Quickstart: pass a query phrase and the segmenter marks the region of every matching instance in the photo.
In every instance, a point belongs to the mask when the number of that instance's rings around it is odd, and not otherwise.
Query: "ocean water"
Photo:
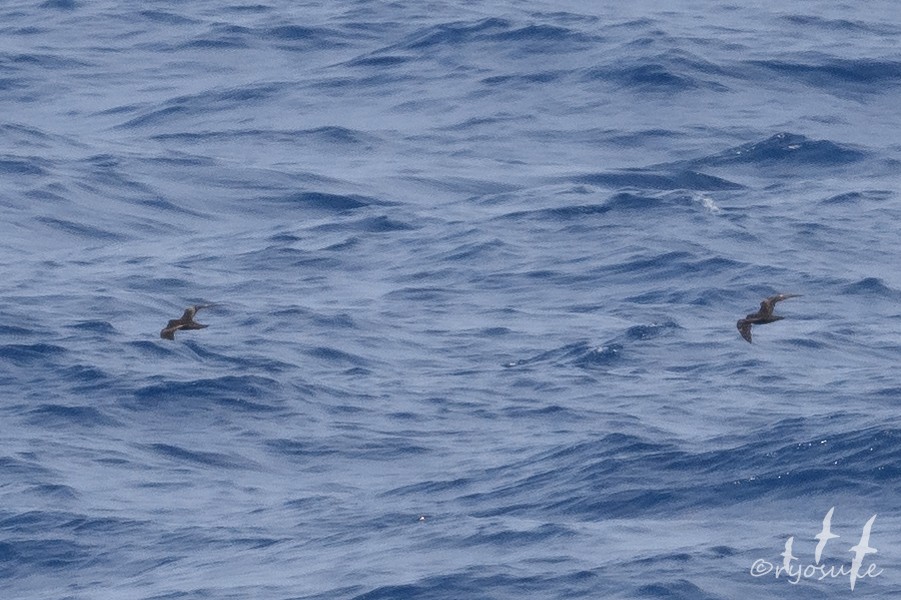
[[[889,598],[901,593],[901,236],[901,7],[895,2],[704,2],[474,1],[453,3],[388,1],[308,2],[222,0],[131,2],[47,1],[2,4],[0,18],[0,597],[12,599],[580,599]],[[753,328],[754,344],[740,339],[734,322],[778,292],[803,294],[778,305],[783,322]],[[197,314],[208,328],[159,339],[163,324],[196,303],[215,303]],[[817,556],[817,536],[831,508],[831,537]]]

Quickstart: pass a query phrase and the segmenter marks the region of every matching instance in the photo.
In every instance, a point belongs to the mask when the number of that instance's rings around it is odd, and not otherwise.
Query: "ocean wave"
[[[720,166],[733,164],[750,165],[761,167],[780,165],[804,166],[808,165],[821,166],[837,166],[859,162],[867,155],[860,150],[826,140],[812,140],[802,135],[787,133],[779,133],[763,141],[749,143],[730,149],[719,154],[699,159],[695,162],[700,165],[709,166]]]
[[[694,171],[686,171],[671,173],[658,173],[641,170],[631,170],[622,172],[610,172],[583,174],[572,178],[576,182],[619,189],[626,188],[661,190],[676,190],[680,189],[712,191],[732,190],[741,189],[742,185],[722,178]]]
[[[898,167],[898,27],[877,10],[837,4],[826,11],[738,4],[695,10],[594,2],[559,8],[503,0],[493,3],[189,3],[113,8],[90,2],[0,4],[0,29],[9,42],[0,56],[1,123],[0,318],[0,470],[0,588],[16,600],[117,594],[124,597],[391,598],[782,597],[789,588],[752,578],[747,569],[758,556],[777,561],[788,536],[795,535],[795,554],[807,561],[826,510],[836,507],[829,561],[851,560],[847,550],[870,514],[879,565],[897,541],[898,401]],[[779,291],[804,294],[748,345],[734,327],[761,299]],[[219,305],[201,320],[209,327],[160,340],[162,324],[204,298]],[[884,597],[901,578],[888,564],[878,579],[859,580],[855,593]],[[804,589],[826,597],[848,583],[822,580]]]
[[[831,57],[818,57],[809,61],[772,59],[763,61],[751,61],[750,64],[764,68],[779,75],[800,80],[809,85],[819,87],[833,94],[846,90],[859,90],[874,93],[884,93],[887,87],[892,87],[901,84],[901,61],[892,61],[869,59],[842,59]]]

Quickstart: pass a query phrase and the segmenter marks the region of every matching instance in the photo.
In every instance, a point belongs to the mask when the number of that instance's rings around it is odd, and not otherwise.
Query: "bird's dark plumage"
[[[164,339],[174,340],[175,332],[179,330],[185,330],[200,329],[208,327],[208,325],[199,323],[193,319],[197,311],[212,306],[210,303],[205,305],[196,305],[186,308],[183,316],[179,319],[170,320],[167,325],[160,333],[160,337]]]
[[[780,301],[791,298],[800,296],[800,294],[779,294],[765,299],[761,303],[760,308],[757,313],[748,314],[745,318],[737,320],[737,328],[744,339],[750,343],[752,342],[751,330],[751,326],[755,324],[765,324],[784,319],[784,317],[773,314],[775,304]]]

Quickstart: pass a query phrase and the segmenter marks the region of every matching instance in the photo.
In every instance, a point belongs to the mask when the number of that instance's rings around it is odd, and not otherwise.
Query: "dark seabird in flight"
[[[197,311],[212,306],[210,303],[205,305],[196,305],[186,308],[183,316],[179,319],[170,320],[165,328],[161,330],[160,337],[164,339],[174,340],[176,330],[189,330],[206,328],[209,325],[198,323],[193,319]]]
[[[765,324],[784,319],[784,317],[773,314],[775,304],[780,301],[791,298],[801,296],[798,294],[779,294],[765,299],[761,302],[760,309],[755,313],[749,314],[744,318],[737,320],[737,327],[742,337],[750,343],[752,342],[751,330],[751,326],[755,324]]]

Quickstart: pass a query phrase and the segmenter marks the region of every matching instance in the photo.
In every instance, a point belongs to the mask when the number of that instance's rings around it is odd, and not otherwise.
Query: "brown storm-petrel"
[[[752,342],[751,330],[751,326],[755,324],[765,324],[784,319],[782,316],[773,315],[774,308],[776,303],[786,299],[800,296],[800,294],[779,294],[765,299],[761,302],[760,309],[755,313],[749,314],[744,318],[737,320],[737,327],[742,337],[750,343]]]
[[[161,330],[160,337],[164,339],[174,340],[176,330],[189,330],[206,328],[209,325],[198,323],[193,319],[197,311],[214,305],[210,304],[205,305],[196,305],[186,308],[183,316],[179,319],[170,320],[165,328]]]

